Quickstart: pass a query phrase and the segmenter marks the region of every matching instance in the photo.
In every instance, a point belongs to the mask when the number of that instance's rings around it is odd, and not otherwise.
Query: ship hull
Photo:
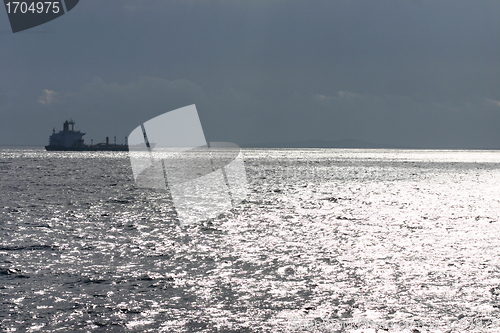
[[[69,147],[56,146],[51,146],[49,145],[44,147],[48,151],[129,151],[128,146],[124,145],[115,145],[117,146],[112,145],[92,146]]]

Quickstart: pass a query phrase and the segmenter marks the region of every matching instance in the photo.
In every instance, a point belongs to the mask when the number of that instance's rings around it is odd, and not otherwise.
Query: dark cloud
[[[63,17],[33,30],[53,32],[44,34],[1,34],[0,64],[5,73],[0,79],[1,144],[44,144],[51,128],[71,116],[90,136],[125,135],[140,122],[177,107],[196,103],[208,139],[244,143],[271,141],[281,141],[357,139],[381,143],[435,147],[499,147],[500,137],[492,124],[498,124],[500,93],[500,20],[500,3],[496,1],[321,1],[253,1],[195,0],[189,1],[87,0]]]

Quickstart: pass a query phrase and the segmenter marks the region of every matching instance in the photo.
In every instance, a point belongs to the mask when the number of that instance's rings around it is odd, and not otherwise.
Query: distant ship
[[[55,129],[54,127],[53,132],[49,139],[49,145],[45,146],[46,151],[128,151],[128,144],[116,144],[116,136],[114,143],[109,143],[109,137],[106,137],[105,143],[101,143],[88,145],[84,143],[83,136],[86,134],[79,131],[74,131],[74,121],[70,119],[65,121],[63,125],[63,130],[56,133]],[[71,124],[71,130],[69,127]]]

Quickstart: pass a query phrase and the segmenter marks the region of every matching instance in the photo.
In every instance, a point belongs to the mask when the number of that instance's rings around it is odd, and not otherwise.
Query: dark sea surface
[[[375,332],[500,332],[500,151],[459,151],[307,149],[244,149],[249,196],[231,210],[207,221],[181,226],[175,221],[172,202],[163,192],[136,187],[126,152],[46,152],[42,148],[0,149],[0,329],[6,332]]]

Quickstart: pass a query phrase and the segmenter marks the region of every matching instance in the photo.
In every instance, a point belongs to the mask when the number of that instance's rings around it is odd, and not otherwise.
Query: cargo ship
[[[94,144],[89,145],[85,144],[83,137],[86,134],[79,131],[75,131],[74,128],[75,123],[72,119],[64,121],[63,130],[56,133],[55,127],[49,139],[49,145],[45,146],[46,151],[128,151],[128,144],[116,144],[116,136],[113,143],[109,143],[109,137],[106,137],[105,142],[100,143],[93,145]]]

